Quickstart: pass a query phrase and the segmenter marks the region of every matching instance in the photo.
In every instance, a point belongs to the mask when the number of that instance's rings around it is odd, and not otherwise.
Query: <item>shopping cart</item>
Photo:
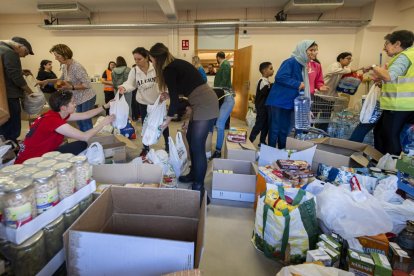
[[[350,100],[346,97],[340,96],[337,97],[320,94],[316,94],[312,96],[312,104],[311,109],[313,116],[311,121],[317,127],[318,124],[329,124],[332,120],[333,115],[339,112],[341,112],[347,109]]]

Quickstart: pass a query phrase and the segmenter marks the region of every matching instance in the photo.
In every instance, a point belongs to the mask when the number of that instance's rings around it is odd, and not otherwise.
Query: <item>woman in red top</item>
[[[86,149],[87,145],[86,141],[100,131],[105,126],[109,124],[114,120],[114,116],[108,116],[99,124],[90,130],[83,132],[67,123],[69,121],[73,121],[89,119],[109,109],[109,103],[88,111],[80,113],[75,113],[76,107],[72,92],[68,91],[58,91],[50,96],[49,103],[51,110],[43,114],[35,120],[25,138],[22,145],[16,160],[14,164],[19,164],[30,158],[42,156],[45,153],[52,151],[58,151],[64,153],[71,153],[76,155]],[[68,143],[62,145],[65,136],[71,138],[79,140],[74,142]]]

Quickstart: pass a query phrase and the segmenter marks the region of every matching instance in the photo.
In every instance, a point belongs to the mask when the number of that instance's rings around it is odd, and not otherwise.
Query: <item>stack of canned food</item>
[[[7,166],[0,170],[0,219],[7,227],[18,228],[54,206],[64,199],[91,182],[91,167],[85,156],[74,156],[70,154],[62,154],[58,152],[49,152],[41,157],[29,159],[22,164]],[[17,245],[4,240],[0,240],[0,256],[6,259],[12,273],[16,275],[34,275],[41,270],[46,263],[58,252],[63,248],[62,234],[93,201],[92,195],[91,195],[70,209],[43,229],[21,244]]]

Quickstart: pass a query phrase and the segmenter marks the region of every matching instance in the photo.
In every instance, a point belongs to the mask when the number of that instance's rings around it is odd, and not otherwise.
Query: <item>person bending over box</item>
[[[51,110],[38,117],[31,126],[19,151],[15,164],[19,164],[30,158],[42,156],[45,153],[52,151],[58,151],[62,153],[70,153],[77,155],[87,148],[87,142],[91,137],[95,135],[105,126],[109,124],[114,120],[114,116],[108,116],[100,123],[90,130],[83,132],[67,123],[69,121],[75,121],[89,119],[105,111],[109,108],[109,103],[88,111],[80,113],[75,113],[76,107],[72,92],[68,91],[59,91],[51,95],[49,102]],[[65,136],[69,138],[80,140],[73,142],[62,144]]]

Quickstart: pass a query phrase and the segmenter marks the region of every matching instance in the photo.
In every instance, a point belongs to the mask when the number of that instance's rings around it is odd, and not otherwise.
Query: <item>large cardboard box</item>
[[[98,142],[102,145],[104,152],[105,158],[111,158],[116,162],[125,162],[126,160],[126,143],[120,140],[114,135],[107,135],[105,136],[95,136],[89,139],[88,141],[88,145],[92,144],[94,142]]]
[[[2,125],[9,120],[10,117],[8,105],[7,94],[4,76],[4,69],[1,55],[0,58],[0,126]]]
[[[112,186],[103,193],[77,220],[64,234],[67,270],[69,275],[159,275],[187,269],[199,268],[203,245],[206,210],[205,197],[200,207],[200,199],[199,192],[190,190],[146,188],[146,189]]]
[[[371,146],[364,144],[342,139],[332,138],[321,138],[312,140],[317,146],[312,166],[312,170],[316,171],[320,163],[326,164],[335,167],[347,166],[348,167],[367,167],[371,159],[372,159],[378,162],[382,155],[382,154]]]
[[[256,162],[256,147],[248,140],[244,143],[237,143],[229,142],[226,137],[224,145],[224,158],[226,159],[241,160],[253,162]]]
[[[113,184],[124,185],[130,183],[145,183],[143,184],[161,183],[162,179],[162,169],[160,166],[152,164],[142,164],[128,163],[126,164],[110,164],[94,165],[92,169],[92,177],[100,184]]]
[[[250,202],[254,202],[255,194],[255,189],[257,173],[257,168],[252,162],[239,160],[221,159],[213,159],[213,168],[212,191],[212,198]],[[234,172],[230,174],[218,172],[218,170],[229,170]]]

